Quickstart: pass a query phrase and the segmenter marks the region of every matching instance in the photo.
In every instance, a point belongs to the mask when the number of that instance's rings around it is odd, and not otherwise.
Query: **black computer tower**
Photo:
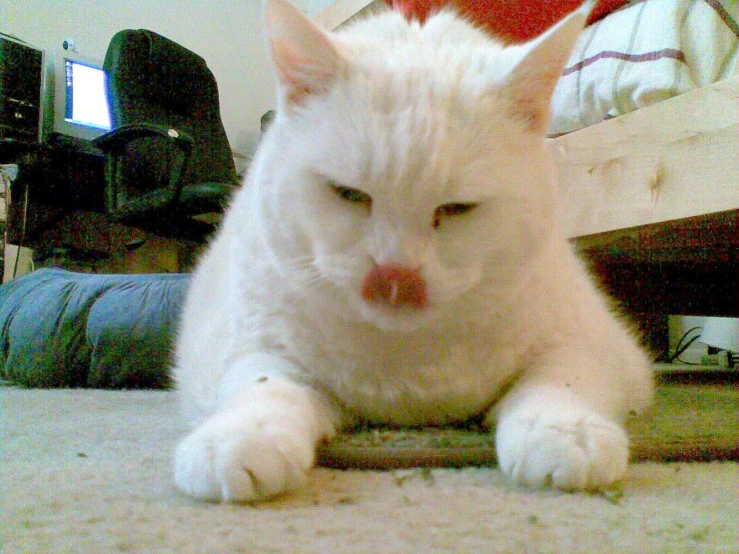
[[[0,35],[0,143],[6,142],[35,143],[41,141],[42,121],[42,90],[44,82],[44,51],[12,39]]]

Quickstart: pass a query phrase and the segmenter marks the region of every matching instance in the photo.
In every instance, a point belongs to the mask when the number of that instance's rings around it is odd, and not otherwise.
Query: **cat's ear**
[[[343,69],[346,63],[332,42],[329,36],[286,0],[267,0],[265,8],[265,19],[267,35],[273,61],[276,67],[283,100],[288,110],[303,101],[306,96],[326,91],[336,77]]]
[[[574,46],[576,40],[582,31],[588,15],[592,9],[593,1],[588,1],[539,37],[522,46],[513,48],[518,49],[519,60],[504,79],[502,88],[513,102],[513,115],[526,122],[530,131],[543,134],[547,131],[550,120],[550,102],[554,89]]]

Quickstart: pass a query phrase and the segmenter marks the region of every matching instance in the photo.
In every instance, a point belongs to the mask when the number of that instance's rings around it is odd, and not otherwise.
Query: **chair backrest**
[[[217,83],[203,58],[180,45],[152,31],[128,29],[119,32],[112,37],[105,57],[104,66],[107,76],[107,91],[113,128],[130,123],[154,123],[185,131],[194,138],[193,156],[184,180],[184,185],[209,182],[238,184],[238,180],[230,148],[221,119]],[[171,156],[175,155],[166,139],[147,138],[135,141],[129,149],[132,177],[141,189],[157,189],[157,183],[142,183],[147,177],[154,181],[166,181],[166,174],[172,164]]]

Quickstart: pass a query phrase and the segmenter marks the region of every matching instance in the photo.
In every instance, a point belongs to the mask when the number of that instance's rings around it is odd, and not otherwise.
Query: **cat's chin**
[[[392,307],[368,303],[364,302],[360,309],[361,316],[364,321],[371,324],[384,331],[393,332],[410,333],[424,328],[430,325],[436,318],[434,308],[428,308]]]

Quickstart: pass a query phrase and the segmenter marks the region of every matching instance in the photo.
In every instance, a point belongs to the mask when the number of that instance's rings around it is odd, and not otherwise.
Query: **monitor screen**
[[[111,126],[106,89],[106,78],[102,61],[73,52],[64,50],[55,50],[48,72],[54,77],[48,83],[47,103],[48,113],[45,120],[48,125],[48,132],[84,140],[91,140],[110,130]]]
[[[79,61],[65,58],[64,62],[65,82],[65,109],[64,118],[67,123],[92,127],[103,130],[110,130],[111,126],[106,94],[105,73],[101,68],[88,65]]]

